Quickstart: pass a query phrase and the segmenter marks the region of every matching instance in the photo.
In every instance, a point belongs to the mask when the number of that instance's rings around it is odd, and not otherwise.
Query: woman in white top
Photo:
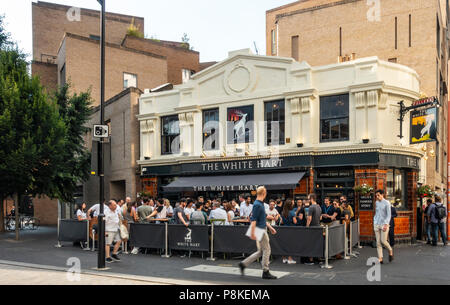
[[[162,200],[164,201],[164,205],[166,208],[167,212],[167,216],[168,218],[172,218],[174,211],[172,206],[171,205],[169,200],[167,199]]]
[[[235,224],[231,221],[234,219],[235,215],[234,210],[233,212],[232,204],[228,202],[224,204],[224,208],[227,214],[227,219],[225,223],[225,225],[233,225]]]
[[[78,209],[76,214],[77,216],[78,221],[82,221],[87,220],[86,207],[86,203],[83,202],[82,204],[78,206]]]

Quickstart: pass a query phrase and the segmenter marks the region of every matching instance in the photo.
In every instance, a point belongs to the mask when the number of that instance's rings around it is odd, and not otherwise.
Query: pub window
[[[227,143],[229,144],[254,143],[254,105],[248,106],[227,108]]]
[[[180,146],[179,137],[180,133],[179,120],[177,115],[173,116],[163,117],[161,119],[162,128],[161,129],[161,153],[164,155],[176,154],[180,152]]]
[[[386,198],[396,209],[401,210],[408,210],[406,191],[406,181],[405,177],[406,177],[405,171],[396,169],[390,169],[387,171],[386,188]]]
[[[129,87],[133,87],[137,88],[137,75],[128,73],[124,73],[124,89],[131,88]]]
[[[280,145],[285,145],[285,103],[284,99],[279,101],[267,102],[265,104],[265,146]]]
[[[342,94],[344,95],[329,96],[320,98],[320,111],[321,133],[321,142],[344,141],[349,141],[349,94]]]
[[[219,110],[217,107],[216,109],[204,110],[203,113],[203,151],[219,150]]]

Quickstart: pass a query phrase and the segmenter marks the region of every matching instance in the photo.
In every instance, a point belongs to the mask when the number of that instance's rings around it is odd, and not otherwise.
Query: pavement
[[[97,252],[85,251],[68,243],[63,243],[63,248],[56,248],[57,240],[56,228],[42,227],[35,231],[21,231],[21,241],[14,241],[14,233],[0,234],[0,284],[87,284],[108,284],[193,285],[273,285],[301,285],[305,284],[352,285],[374,284],[382,285],[391,284],[396,285],[413,284],[450,284],[450,247],[439,246],[433,247],[420,242],[413,245],[396,245],[394,262],[379,265],[379,279],[374,268],[367,260],[376,255],[376,249],[369,247],[354,250],[360,253],[359,257],[348,260],[330,260],[331,269],[322,269],[319,265],[309,266],[301,264],[290,265],[282,264],[281,259],[276,257],[271,263],[271,271],[280,278],[275,281],[265,281],[260,278],[261,272],[259,264],[255,263],[248,268],[245,277],[241,276],[238,267],[239,259],[218,257],[216,261],[210,261],[197,256],[183,258],[175,255],[169,258],[162,258],[156,250],[143,255],[120,254],[121,261],[107,264],[108,270],[101,271],[96,270]]]

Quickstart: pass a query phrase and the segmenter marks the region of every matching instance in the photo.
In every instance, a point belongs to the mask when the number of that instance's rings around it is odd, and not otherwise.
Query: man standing
[[[280,218],[280,214],[278,212],[275,208],[275,200],[270,200],[269,208],[266,210],[267,218],[267,222],[272,226],[276,225],[276,223],[279,219]]]
[[[117,254],[118,250],[120,246],[121,240],[119,229],[120,223],[120,214],[116,212],[117,207],[117,203],[113,200],[109,200],[108,209],[105,209],[105,222],[106,244],[105,248],[106,254],[106,262],[110,263],[114,261],[112,260],[121,261]],[[113,255],[110,255],[110,245],[114,243]]]
[[[337,212],[332,204],[331,205],[330,198],[328,197],[326,197],[324,201],[324,205],[322,207],[322,224],[328,226],[332,225],[337,216]]]
[[[322,211],[321,207],[317,204],[316,199],[316,194],[311,194],[308,196],[309,202],[310,200],[310,205],[308,209],[307,216],[306,227],[315,227],[320,226],[320,223]],[[304,264],[310,266],[314,265],[314,260],[311,256],[308,261]]]
[[[377,246],[378,257],[381,264],[383,263],[383,249],[382,245],[388,249],[389,253],[389,262],[393,261],[394,257],[393,249],[387,241],[389,233],[389,225],[391,218],[391,206],[389,202],[384,198],[384,190],[378,190],[376,193],[377,202],[376,200],[376,210],[375,215],[373,220],[374,224],[374,229],[376,238]]]
[[[252,211],[251,222],[251,234],[250,238],[257,241],[257,247],[258,251],[253,254],[239,264],[242,275],[244,275],[244,270],[252,263],[262,256],[262,260],[261,262],[263,270],[262,279],[277,279],[277,277],[270,274],[269,269],[269,260],[271,252],[269,237],[267,233],[267,226],[273,235],[277,233],[275,229],[268,223],[266,221],[266,214],[263,202],[266,196],[267,192],[265,187],[262,186],[257,189],[257,198],[253,205]],[[261,241],[258,241],[254,231],[257,226],[259,230],[260,229],[264,230]]]
[[[241,218],[251,219],[250,218],[250,216],[252,212],[253,206],[251,203],[251,199],[249,200],[250,197],[249,196],[245,202],[244,200],[241,206],[240,213]]]
[[[448,245],[447,244],[446,228],[447,210],[445,206],[441,203],[441,197],[436,195],[435,198],[435,203],[431,204],[428,210],[428,215],[429,223],[431,223],[432,241],[432,246],[436,246],[439,239],[439,231],[440,231],[444,246]]]
[[[174,213],[175,223],[178,224],[182,224],[188,227],[189,225],[187,216],[185,214],[184,210],[186,206],[186,199],[182,198],[180,201],[180,205],[174,209]]]
[[[153,211],[153,207],[149,204],[154,201],[151,199],[144,199],[144,203],[142,206],[138,207],[137,212],[139,219],[139,223],[149,223],[149,217],[152,213]]]

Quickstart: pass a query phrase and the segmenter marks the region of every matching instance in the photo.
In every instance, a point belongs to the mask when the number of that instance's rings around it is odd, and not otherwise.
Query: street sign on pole
[[[109,135],[109,129],[108,125],[94,125],[94,137],[99,138],[107,138]]]

